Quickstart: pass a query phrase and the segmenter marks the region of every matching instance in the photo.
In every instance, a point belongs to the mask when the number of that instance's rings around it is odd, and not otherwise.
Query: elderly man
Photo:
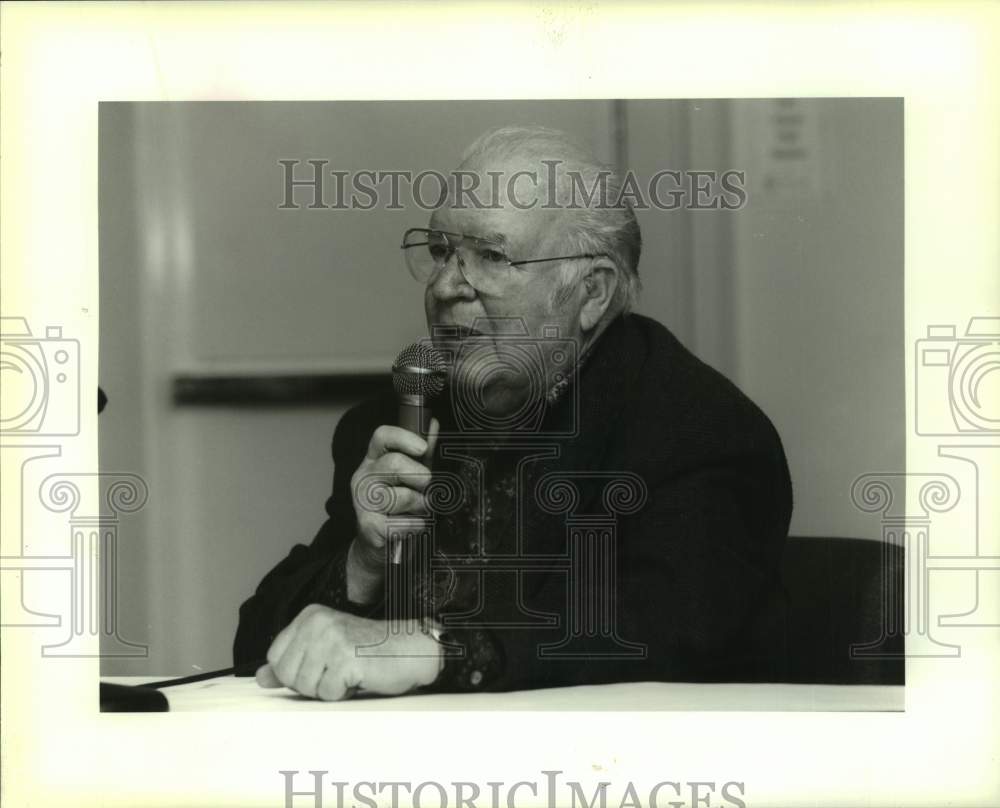
[[[446,359],[447,383],[426,436],[400,428],[393,395],[364,403],[345,414],[333,437],[334,480],[325,523],[310,546],[295,546],[242,607],[233,655],[238,666],[265,659],[256,676],[262,686],[287,686],[306,696],[332,700],[358,693],[505,690],[636,680],[753,680],[780,675],[781,625],[778,565],[791,514],[791,482],[779,437],[764,414],[729,381],[694,357],[660,323],[630,312],[637,294],[641,236],[633,211],[619,196],[622,182],[561,132],[512,126],[485,134],[465,153],[452,195],[433,214],[428,227],[407,231],[402,248],[411,273],[423,284],[430,335]],[[488,197],[462,195],[468,179]]]

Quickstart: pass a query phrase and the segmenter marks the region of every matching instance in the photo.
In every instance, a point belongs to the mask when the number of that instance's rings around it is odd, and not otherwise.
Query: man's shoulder
[[[644,348],[642,366],[638,381],[645,405],[660,409],[665,402],[672,408],[681,408],[694,405],[711,409],[720,408],[725,409],[750,405],[754,406],[748,397],[725,375],[699,358],[689,349],[662,323],[644,315],[632,314],[628,318],[628,327],[641,339]]]
[[[641,422],[669,432],[675,439],[690,439],[708,448],[714,446],[733,448],[732,441],[742,444],[773,443],[779,439],[770,420],[757,404],[726,376],[696,356],[664,325],[646,316],[633,314],[628,317],[628,327],[644,345],[642,366],[637,376],[631,403]]]

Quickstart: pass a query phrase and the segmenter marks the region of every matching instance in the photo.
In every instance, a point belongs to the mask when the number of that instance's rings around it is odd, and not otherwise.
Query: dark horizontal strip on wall
[[[180,406],[235,406],[246,407],[269,406],[308,406],[356,400],[393,391],[389,373],[329,373],[325,374],[213,375],[185,374],[174,376],[172,383],[172,396],[174,404]]]

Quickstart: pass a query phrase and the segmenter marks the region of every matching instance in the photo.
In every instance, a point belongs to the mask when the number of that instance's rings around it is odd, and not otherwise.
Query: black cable
[[[260,660],[233,667],[186,676],[142,684],[141,687],[158,689],[166,687],[187,684],[230,675],[239,676],[249,676],[254,674],[258,668],[266,664],[267,660]]]

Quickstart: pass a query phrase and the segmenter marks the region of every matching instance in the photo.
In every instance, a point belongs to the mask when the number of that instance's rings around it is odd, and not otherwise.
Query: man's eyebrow
[[[473,233],[462,233],[444,228],[439,226],[435,227],[433,215],[429,224],[429,229],[436,230],[440,232],[456,235],[466,235],[486,241],[494,243],[505,248],[509,246],[509,239],[505,234],[499,231],[489,231],[483,232],[477,231]]]
[[[504,247],[508,246],[508,240],[505,234],[498,231],[490,231],[478,235],[478,237],[486,241],[493,242]]]

